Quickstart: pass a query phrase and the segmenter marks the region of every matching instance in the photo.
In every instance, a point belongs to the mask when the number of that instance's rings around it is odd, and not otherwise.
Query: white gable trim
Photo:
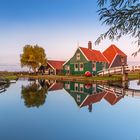
[[[84,103],[90,95],[87,95],[86,97],[80,105],[80,109]]]
[[[80,48],[79,46],[80,53],[81,52],[87,61],[89,61],[89,60]]]
[[[47,62],[50,66],[51,68],[55,70],[55,68],[48,62]]]
[[[68,59],[67,62],[66,60],[64,64],[63,62],[63,67],[68,61],[72,58]]]
[[[118,52],[113,59],[109,67],[110,69],[111,67],[111,66],[118,55]]]
[[[107,61],[109,65],[109,62],[107,58],[105,57],[103,53],[102,54]]]
[[[73,56],[74,56],[79,48],[80,51],[83,55],[87,61],[89,61],[85,54],[83,52],[80,48],[81,47],[78,47],[75,52]],[[66,61],[63,65],[64,66],[69,60],[70,62],[70,60],[72,57]]]

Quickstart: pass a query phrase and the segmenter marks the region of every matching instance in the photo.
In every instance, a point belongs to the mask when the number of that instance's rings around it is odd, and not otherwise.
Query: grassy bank
[[[17,80],[18,79],[18,75],[17,77],[16,73],[10,72],[0,72],[0,78],[5,79],[7,81],[13,80]]]
[[[115,81],[120,81],[122,80],[122,76],[120,75],[104,76],[97,76],[89,77],[81,76],[65,75],[38,75],[23,73],[25,74],[20,73],[6,72],[0,72],[0,78],[3,78],[10,81],[11,80],[15,80],[19,78],[23,78],[38,79],[44,79],[55,80],[70,81],[83,81],[87,82],[85,81],[92,82],[100,82]],[[128,78],[129,80],[140,79],[140,73],[132,73],[128,75]]]
[[[99,76],[101,77],[97,76],[92,77],[78,76],[64,76],[60,75],[62,76],[58,75],[60,76],[56,75],[58,76],[52,75],[21,75],[17,76],[20,78],[24,78],[39,79],[45,79],[54,80],[69,81],[84,81],[95,82],[93,81],[99,82],[97,81],[101,82],[112,81],[117,81],[121,80],[121,77],[119,76],[115,76],[117,75],[113,76],[103,76],[105,77]]]
[[[120,81],[122,80],[122,76],[120,75],[104,76],[95,76],[91,77],[79,76],[65,75],[66,76],[62,75],[64,76],[60,75],[18,75],[19,78],[24,78],[39,79],[43,79],[56,80],[71,81],[86,81],[95,82],[93,81],[97,82],[101,82],[114,81]],[[140,79],[140,74],[138,73],[132,73],[134,74],[129,74],[128,76],[128,80]]]

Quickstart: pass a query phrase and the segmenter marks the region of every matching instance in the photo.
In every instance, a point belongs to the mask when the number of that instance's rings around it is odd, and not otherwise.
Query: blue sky
[[[107,27],[102,25],[99,21],[98,15],[96,11],[98,10],[97,1],[95,0],[0,0],[0,64],[6,63],[9,64],[19,63],[19,56],[22,52],[23,46],[27,44],[33,44],[31,45],[37,44],[43,47],[46,51],[48,59],[57,59],[66,60],[70,58],[73,54],[76,49],[78,43],[81,46],[87,47],[87,42],[90,40],[94,42],[101,33],[104,32]],[[128,37],[124,37],[118,42],[116,41],[112,42],[108,40],[104,40],[99,46],[93,46],[94,48],[102,51],[106,49],[111,43],[118,45],[120,49],[121,49],[129,56],[128,59],[130,61],[134,61],[133,57],[131,57],[131,53],[135,50],[131,43],[131,39]],[[139,56],[136,59],[137,62],[139,60]]]

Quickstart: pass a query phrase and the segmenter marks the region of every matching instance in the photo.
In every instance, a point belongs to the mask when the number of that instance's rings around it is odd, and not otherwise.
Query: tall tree
[[[36,69],[41,65],[46,65],[47,61],[45,51],[42,47],[40,47],[37,45],[34,46],[30,45],[25,45],[23,49],[23,54],[21,54],[20,59],[21,67],[29,67],[27,68],[34,70],[32,71],[36,72]]]
[[[98,4],[100,8],[100,10],[98,11],[100,18],[101,22],[102,20],[104,25],[105,24],[109,26],[109,28],[105,33],[101,34],[97,40],[96,40],[95,44],[99,44],[101,41],[102,40],[108,38],[111,40],[117,39],[116,40],[120,39],[123,35],[128,35],[132,37],[133,37],[135,45],[139,48],[137,51],[132,54],[135,56],[136,56],[139,51],[140,53],[140,0],[98,0]]]

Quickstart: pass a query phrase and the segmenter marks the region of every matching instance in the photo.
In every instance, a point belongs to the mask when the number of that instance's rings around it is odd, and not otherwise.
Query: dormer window
[[[76,56],[76,60],[80,60],[80,53],[77,53]]]

